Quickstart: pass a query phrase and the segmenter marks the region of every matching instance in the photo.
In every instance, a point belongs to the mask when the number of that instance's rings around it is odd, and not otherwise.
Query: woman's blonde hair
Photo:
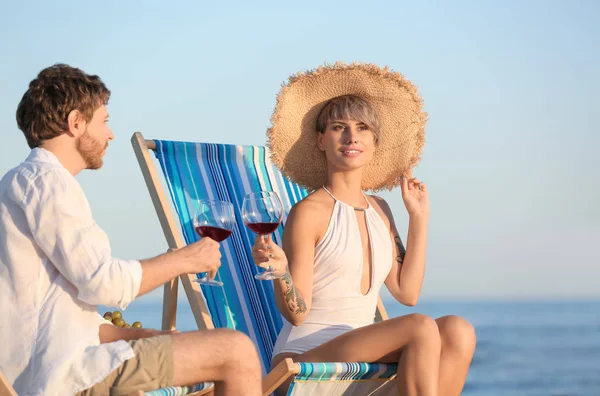
[[[374,134],[376,144],[379,140],[379,133],[380,127],[378,118],[374,110],[366,100],[354,95],[343,95],[329,100],[318,115],[316,128],[319,133],[324,133],[328,123],[334,120],[349,119],[365,124]]]

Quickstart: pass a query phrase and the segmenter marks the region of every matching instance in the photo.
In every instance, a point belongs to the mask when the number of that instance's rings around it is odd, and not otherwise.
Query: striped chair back
[[[268,373],[274,344],[282,325],[282,318],[274,301],[272,282],[256,280],[254,274],[263,271],[254,264],[250,252],[256,235],[243,224],[241,213],[242,202],[246,194],[257,191],[275,191],[280,197],[284,207],[284,223],[292,206],[306,196],[307,192],[285,178],[272,163],[267,148],[260,146],[247,146],[155,140],[156,146],[155,153],[165,176],[167,186],[180,221],[185,242],[189,244],[200,239],[194,229],[192,219],[197,201],[201,199],[214,199],[232,202],[235,209],[236,223],[231,237],[221,243],[222,265],[216,277],[224,283],[223,287],[201,286],[215,327],[240,330],[249,336],[257,345],[263,365],[263,371]],[[274,241],[281,245],[282,225],[273,235]]]

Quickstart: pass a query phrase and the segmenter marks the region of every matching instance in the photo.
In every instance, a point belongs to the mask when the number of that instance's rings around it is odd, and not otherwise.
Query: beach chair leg
[[[0,396],[17,396],[17,394],[14,390],[12,386],[10,384],[7,379],[1,371],[0,374]]]
[[[262,382],[263,396],[267,396],[272,394],[279,386],[291,376],[299,373],[299,367],[291,358],[287,358],[281,362],[264,378]]]

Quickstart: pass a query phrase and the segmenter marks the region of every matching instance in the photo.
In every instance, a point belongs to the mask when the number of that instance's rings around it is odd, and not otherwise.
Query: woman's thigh
[[[425,315],[419,314],[412,314],[390,319],[374,324],[349,331],[320,346],[295,357],[294,361],[319,362],[370,362],[393,363],[398,362],[402,348],[418,337],[422,339],[432,338],[432,342],[439,343],[439,332],[435,320]]]

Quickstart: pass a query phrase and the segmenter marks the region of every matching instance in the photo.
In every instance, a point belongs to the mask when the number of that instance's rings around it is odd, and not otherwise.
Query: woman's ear
[[[325,151],[325,149],[323,143],[324,133],[320,132],[317,132],[317,146],[321,151]]]

